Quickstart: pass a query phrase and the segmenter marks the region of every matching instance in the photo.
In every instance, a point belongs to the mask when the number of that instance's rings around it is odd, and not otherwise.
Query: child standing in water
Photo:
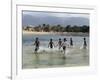
[[[66,50],[66,46],[67,46],[69,45],[65,42],[67,41],[65,37],[63,40],[62,47],[65,55]]]
[[[38,38],[37,36],[34,43],[35,47],[35,51],[36,53],[39,49],[40,43],[38,39]]]
[[[83,38],[84,42],[83,44],[83,48],[86,49],[87,45],[86,40],[86,38]]]
[[[49,46],[52,50],[54,46],[54,44],[52,40],[51,38],[50,41],[48,45],[48,48]]]
[[[71,37],[70,40],[70,47],[73,47],[73,41]]]
[[[60,50],[62,46],[62,42],[60,37],[57,45],[59,46],[59,50]]]

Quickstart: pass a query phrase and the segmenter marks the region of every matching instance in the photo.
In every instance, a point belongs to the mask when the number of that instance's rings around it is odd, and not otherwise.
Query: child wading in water
[[[40,43],[38,39],[38,38],[37,36],[34,43],[35,47],[35,51],[36,53],[39,49]]]
[[[70,47],[73,47],[73,41],[71,37],[70,40]]]
[[[87,47],[86,38],[83,38],[84,42],[83,45],[83,49],[86,49]]]
[[[69,45],[65,42],[67,41],[65,37],[62,44],[62,47],[65,55],[66,50],[66,46],[67,46]]]
[[[62,42],[60,37],[57,45],[59,47],[59,51],[60,50],[62,46]]]
[[[49,46],[52,50],[54,46],[54,44],[52,40],[51,38],[50,41],[48,45],[48,48]]]

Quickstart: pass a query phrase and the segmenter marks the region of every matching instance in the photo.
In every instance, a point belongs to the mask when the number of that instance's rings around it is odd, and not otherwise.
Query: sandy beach
[[[36,34],[40,35],[45,34],[55,34],[52,32],[37,32],[33,31],[35,32],[31,31],[22,31],[24,35],[25,34]]]
[[[58,35],[71,36],[89,36],[89,33],[76,32],[39,32],[27,31],[22,31],[23,34],[29,34],[42,35],[48,35],[49,34]]]

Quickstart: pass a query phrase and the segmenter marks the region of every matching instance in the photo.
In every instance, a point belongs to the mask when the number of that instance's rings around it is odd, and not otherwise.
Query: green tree
[[[70,32],[71,30],[70,31],[71,25],[67,25],[64,30],[66,32]]]
[[[83,25],[81,29],[81,30],[84,34],[84,32],[89,32],[89,26],[85,25]]]

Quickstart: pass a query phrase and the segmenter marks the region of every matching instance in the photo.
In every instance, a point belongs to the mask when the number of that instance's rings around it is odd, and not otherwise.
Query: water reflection
[[[34,65],[34,68],[38,68],[42,66],[52,67],[55,66],[65,65],[66,63],[66,58],[65,54],[59,53],[60,52],[55,53],[51,51],[52,52],[46,53],[47,52],[41,53],[34,53],[33,56],[34,54],[34,59],[32,61]]]
[[[39,54],[38,56],[37,52],[33,55],[35,56],[34,59],[35,57],[34,62],[35,68],[38,68],[40,59],[39,58]]]

